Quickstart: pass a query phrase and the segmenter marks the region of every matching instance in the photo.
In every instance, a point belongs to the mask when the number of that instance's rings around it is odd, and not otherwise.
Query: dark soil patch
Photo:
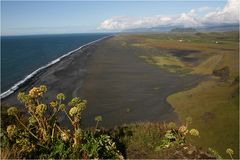
[[[219,77],[220,77],[221,81],[227,81],[229,79],[230,71],[229,67],[227,66],[224,67],[220,69],[217,69],[213,71],[213,75]]]
[[[185,57],[191,54],[196,54],[201,53],[201,51],[195,50],[180,50],[182,49],[178,50],[174,49],[175,50],[171,49],[170,52],[173,56],[180,57]]]
[[[170,55],[174,56],[180,59],[181,61],[185,62],[194,63],[199,61],[198,55],[197,57],[196,54],[200,54],[201,52],[202,51],[194,50],[178,50],[174,49],[173,51],[172,49],[169,51]],[[193,56],[191,58],[191,55],[195,55]]]

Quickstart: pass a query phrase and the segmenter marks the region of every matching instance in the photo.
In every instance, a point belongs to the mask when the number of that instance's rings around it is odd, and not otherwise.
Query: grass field
[[[238,151],[239,149],[239,88],[239,41],[238,32],[224,32],[220,33],[201,33],[175,34],[171,33],[153,34],[141,34],[128,36],[128,35],[115,37],[120,41],[122,41],[123,46],[143,48],[149,55],[144,55],[138,54],[139,58],[151,64],[165,69],[171,72],[181,73],[184,77],[185,74],[201,75],[208,76],[208,80],[202,82],[194,88],[170,95],[167,100],[173,107],[180,118],[182,120],[189,116],[193,118],[193,126],[199,130],[201,134],[201,138],[195,142],[205,148],[210,147],[216,149],[223,157],[227,156],[225,152],[226,148],[232,148],[235,152],[235,158],[239,157]],[[230,68],[229,69],[227,80],[221,82],[220,78],[213,75],[213,71],[225,67]]]
[[[231,78],[235,78],[236,75],[238,75],[238,43],[238,32],[227,32],[223,33],[194,33],[181,34],[173,33],[151,34],[128,35],[116,37],[122,41],[123,46],[129,45],[127,46],[140,47],[149,51],[149,57],[138,55],[147,61],[160,66],[161,67],[170,68],[171,72],[174,67],[178,70],[181,68],[188,71],[193,74],[202,74],[207,75],[211,74],[214,69],[220,68],[226,65],[230,67],[230,74]]]
[[[239,126],[238,117],[239,113],[238,102],[238,85],[224,84],[219,82],[215,80],[210,80],[201,83],[197,87],[187,91],[177,93],[168,97],[168,101],[174,106],[175,110],[180,116],[183,119],[188,116],[191,116],[193,119],[193,126],[197,128],[201,133],[201,138],[196,142],[205,148],[210,147],[215,149],[222,154],[223,157],[227,156],[225,152],[226,148],[233,148],[236,152],[240,149],[238,148],[239,140]],[[238,157],[236,154],[236,158]]]

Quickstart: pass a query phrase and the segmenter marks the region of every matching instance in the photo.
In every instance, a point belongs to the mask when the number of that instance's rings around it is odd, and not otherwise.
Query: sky
[[[43,34],[72,33],[106,32],[123,31],[121,30],[136,28],[146,28],[159,26],[176,25],[181,25],[187,27],[192,27],[208,25],[232,23],[239,23],[239,12],[240,0],[217,0],[213,1],[205,0],[187,0],[183,1],[179,0],[161,1],[80,1],[1,1],[1,35],[20,35]]]

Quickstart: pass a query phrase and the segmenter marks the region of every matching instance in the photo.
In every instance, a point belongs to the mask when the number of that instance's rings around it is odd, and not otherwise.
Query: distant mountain
[[[162,26],[147,28],[139,28],[127,29],[122,32],[217,32],[234,31],[238,31],[239,29],[239,24],[222,24],[220,25],[208,25],[199,27],[191,28],[187,28],[183,26],[174,26],[172,25]]]
[[[162,26],[147,28],[139,28],[127,29],[122,32],[168,32],[172,29],[176,28],[176,26],[166,25],[167,26]],[[179,27],[181,27],[180,25]]]
[[[173,30],[172,28],[170,32],[196,32],[198,31],[194,28],[174,28]]]
[[[203,32],[219,32],[234,31],[239,31],[239,24],[222,24],[220,25],[212,25],[198,28],[198,31]]]

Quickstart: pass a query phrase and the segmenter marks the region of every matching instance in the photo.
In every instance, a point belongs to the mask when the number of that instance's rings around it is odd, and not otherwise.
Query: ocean
[[[80,34],[76,34],[42,35],[20,36],[2,36],[1,39],[1,93],[12,90],[12,92],[21,84],[32,75],[33,72],[37,73],[36,72],[50,65],[59,61],[61,56],[66,56],[76,49],[86,44],[110,35],[109,33],[84,33]]]

